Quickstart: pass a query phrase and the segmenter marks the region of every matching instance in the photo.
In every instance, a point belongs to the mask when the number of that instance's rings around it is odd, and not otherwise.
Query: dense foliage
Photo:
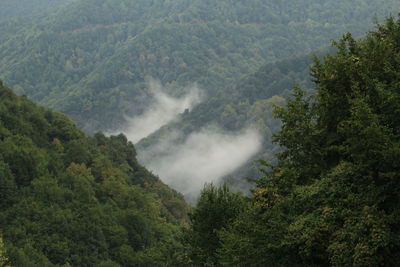
[[[271,133],[279,129],[280,123],[272,117],[273,104],[283,104],[282,98],[274,96],[286,95],[296,81],[306,88],[310,86],[308,75],[309,56],[299,56],[326,45],[331,38],[338,38],[343,31],[352,31],[357,36],[363,34],[372,23],[374,13],[377,19],[400,10],[400,4],[397,0],[319,1],[292,0],[288,1],[245,0],[173,0],[75,0],[56,10],[44,10],[41,16],[31,20],[3,21],[0,25],[0,70],[2,78],[18,93],[27,95],[40,103],[67,113],[86,133],[93,133],[99,130],[115,130],[125,123],[125,115],[132,116],[140,114],[147,108],[152,99],[147,81],[150,76],[159,79],[168,93],[177,96],[185,93],[186,85],[195,82],[207,92],[204,102],[183,115],[180,122],[173,122],[137,146],[139,152],[179,131],[183,133],[177,143],[183,142],[188,135],[209,125],[217,125],[225,131],[236,131],[254,124],[266,137],[261,151],[255,158],[271,160],[278,147],[271,145]],[[258,176],[256,164],[248,164],[225,179],[231,185],[244,191],[250,187],[243,177]],[[46,0],[34,0],[44,4]],[[58,5],[63,1],[54,1]]]
[[[5,249],[3,240],[1,236],[0,237],[0,265],[5,267],[9,267],[8,262],[9,261],[6,255],[6,251]]]
[[[220,240],[218,232],[226,227],[234,221],[242,211],[246,208],[247,204],[245,199],[241,194],[237,193],[231,192],[228,186],[224,185],[217,187],[212,184],[207,184],[203,189],[197,203],[196,208],[190,216],[191,225],[189,230],[185,232],[185,236],[184,240],[188,242],[187,249],[187,253],[193,263],[204,263],[205,266],[212,266],[218,262],[217,251],[220,247]]]
[[[19,93],[23,93],[44,104],[67,113],[88,132],[113,128],[123,121],[123,114],[136,115],[146,107],[149,94],[146,83],[147,76],[154,77],[169,87],[173,94],[178,95],[182,93],[184,85],[194,82],[205,88],[209,96],[228,97],[232,92],[232,84],[244,75],[254,72],[264,63],[309,52],[323,45],[332,38],[337,38],[343,32],[349,30],[360,36],[372,22],[371,13],[381,17],[391,12],[398,12],[400,5],[397,0],[319,1],[291,0],[283,3],[279,0],[268,1],[264,0],[177,0],[173,1],[161,0],[78,0],[57,11],[52,11],[32,21],[6,22],[0,23],[0,71],[5,82]],[[217,95],[224,89],[223,95]]]
[[[314,58],[311,80],[306,76],[311,59],[307,56],[292,57],[319,47],[339,32],[350,30],[359,36],[371,14],[381,15],[400,7],[396,0],[318,1],[293,0],[289,2],[253,0],[76,0],[58,11],[52,11],[30,22],[25,19],[0,21],[0,70],[7,83],[47,105],[67,112],[89,132],[118,125],[122,120],[122,114],[140,113],[147,104],[148,91],[145,82],[149,75],[159,78],[175,96],[183,93],[182,85],[195,81],[207,89],[210,98],[138,144],[141,150],[178,129],[187,135],[209,124],[216,124],[225,130],[236,131],[255,124],[266,137],[259,157],[267,160],[250,198],[231,191],[227,186],[205,185],[194,210],[187,216],[188,208],[180,195],[166,186],[137,162],[135,147],[122,135],[107,137],[100,132],[88,138],[64,115],[35,105],[24,96],[17,96],[0,82],[0,266],[321,266],[398,266],[400,262],[400,185],[398,181],[400,170],[400,21],[391,17],[360,41],[347,33],[323,59]],[[243,190],[243,177],[254,173],[254,166],[246,166],[228,179]],[[283,101],[294,81],[299,83],[291,97]],[[310,92],[299,89],[312,87],[312,80],[316,88]],[[276,145],[269,144],[275,131],[279,131],[274,138]],[[35,0],[47,7],[51,1]],[[273,109],[279,120],[273,118]]]
[[[107,137],[100,133],[88,138],[64,115],[35,105],[25,97],[16,96],[12,91],[0,84],[0,238],[4,239],[5,246],[0,242],[0,261],[10,260],[12,266],[163,266],[170,255],[164,252],[166,248],[174,243],[174,237],[179,227],[187,223],[187,207],[182,197],[162,183],[136,161],[136,153],[133,146],[123,135]]]
[[[359,42],[347,33],[336,45],[338,53],[326,55],[323,62],[316,60],[311,72],[317,89],[308,97],[301,89],[296,89],[293,97],[288,102],[286,107],[277,108],[276,113],[283,123],[281,131],[275,136],[277,143],[285,148],[277,157],[277,163],[268,165],[264,172],[265,176],[259,180],[253,194],[251,205],[232,222],[221,229],[215,228],[220,241],[217,251],[218,262],[214,265],[239,266],[397,266],[400,262],[400,215],[400,184],[398,180],[400,169],[399,161],[400,151],[400,90],[400,21],[389,17],[384,25],[380,25]],[[203,266],[208,260],[194,261],[195,266]],[[206,207],[198,206],[199,212]],[[212,209],[212,203],[205,208]]]
[[[0,20],[6,20],[11,18],[29,16],[36,15],[46,10],[51,8],[55,8],[60,6],[73,0],[2,0],[1,4],[0,15]]]

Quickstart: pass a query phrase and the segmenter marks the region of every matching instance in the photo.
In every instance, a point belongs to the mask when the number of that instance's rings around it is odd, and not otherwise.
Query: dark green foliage
[[[123,135],[107,137],[100,133],[88,138],[65,116],[37,106],[24,97],[18,97],[5,87],[0,86],[0,229],[6,245],[7,256],[13,266],[86,266],[161,266],[169,260],[162,255],[168,244],[176,242],[174,238],[180,226],[187,224],[187,207],[182,197],[162,183],[144,168],[137,163],[135,148]]]
[[[0,160],[0,178],[1,176],[0,185],[0,208],[5,208],[9,205],[11,205],[16,195],[16,186],[17,188],[16,182],[12,173],[8,165],[2,160]]]
[[[399,62],[400,40],[400,21],[389,17],[386,22],[359,41],[354,40],[350,34],[346,34],[341,41],[335,43],[338,50],[336,54],[325,56],[323,64],[317,59],[312,71],[316,86],[315,93],[308,98],[300,89],[296,89],[294,96],[288,103],[286,108],[277,108],[277,114],[283,121],[282,130],[275,136],[276,141],[286,149],[277,155],[277,163],[269,166],[253,193],[254,198],[252,207],[245,212],[221,235],[222,247],[219,251],[220,264],[231,266],[239,265],[248,266],[398,266],[400,258],[399,224],[400,186],[398,182],[400,149],[399,118],[400,103],[399,98],[400,66]]]
[[[232,192],[225,184],[221,186],[217,187],[212,184],[207,184],[203,189],[197,202],[196,207],[190,215],[190,229],[185,233],[184,244],[188,247],[186,248],[188,255],[189,261],[192,265],[199,266],[213,266],[218,263],[217,250],[221,247],[219,233],[229,226],[246,208],[247,204],[245,197],[239,193]]]
[[[279,153],[275,164],[265,164],[264,177],[257,181],[257,187],[252,191],[253,199],[232,217],[228,207],[235,207],[238,202],[232,199],[226,202],[214,201],[219,191],[211,186],[203,191],[192,217],[192,224],[187,236],[192,264],[202,266],[398,266],[400,262],[399,217],[400,197],[399,171],[400,141],[399,100],[400,66],[399,62],[400,40],[400,21],[389,17],[386,22],[359,41],[354,40],[350,34],[346,34],[341,41],[335,43],[338,52],[325,56],[323,63],[316,58],[312,71],[316,89],[311,96],[297,87],[285,107],[276,107],[276,113],[282,120],[282,127],[274,139],[285,149]]]
[[[14,135],[3,140],[0,145],[0,150],[2,154],[3,159],[7,164],[15,177],[16,182],[18,186],[26,186],[30,184],[30,181],[40,176],[45,174],[46,170],[45,161],[45,153],[36,147],[29,138],[22,136],[18,135]]]

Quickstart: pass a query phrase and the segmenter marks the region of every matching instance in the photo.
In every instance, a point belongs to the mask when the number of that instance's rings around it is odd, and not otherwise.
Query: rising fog
[[[157,175],[167,184],[185,195],[187,199],[193,201],[206,183],[212,182],[217,183],[225,176],[233,172],[244,164],[260,150],[262,141],[261,135],[254,128],[235,133],[221,131],[216,127],[209,127],[185,136],[178,130],[168,133],[168,139],[159,140],[144,149],[138,149],[138,157],[141,163]],[[142,114],[134,117],[127,118],[128,124],[118,132],[123,132],[131,142],[136,143],[177,118],[186,109],[190,109],[196,105],[202,100],[201,91],[195,86],[186,89],[187,93],[181,97],[177,98],[171,96],[164,92],[164,88],[158,82],[150,81],[149,86],[152,98],[148,107]]]
[[[145,137],[146,137],[157,130],[164,125],[165,125],[177,118],[179,114],[183,113],[186,109],[190,109],[201,102],[201,92],[195,84],[187,89],[188,93],[181,97],[177,98],[172,97],[165,93],[159,82],[153,80],[149,82],[149,87],[152,97],[148,108],[141,115],[133,117],[126,117],[127,124],[117,132],[123,132],[131,142],[136,143]]]
[[[218,183],[222,177],[231,173],[244,164],[260,150],[262,139],[260,134],[255,130],[251,129],[238,133],[226,133],[213,129],[215,130],[203,130],[197,133],[193,133],[186,138],[184,142],[180,144],[176,144],[175,140],[164,140],[139,154],[141,162],[149,169],[159,176],[166,183],[183,194],[188,198],[192,200],[196,197],[205,184],[211,182]],[[176,133],[175,138],[180,139],[179,133]]]

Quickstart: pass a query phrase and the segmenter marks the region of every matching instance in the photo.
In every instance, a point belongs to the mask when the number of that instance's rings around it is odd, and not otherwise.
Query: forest
[[[6,241],[7,256],[13,266],[137,266],[162,265],[163,257],[168,257],[168,253],[162,253],[162,248],[175,241],[175,236],[180,228],[188,224],[188,207],[180,194],[170,189],[136,161],[136,152],[133,146],[124,135],[105,137],[101,132],[87,138],[66,115],[36,105],[25,97],[17,96],[8,88],[1,86],[0,91],[0,208],[0,226],[2,238]]]
[[[296,88],[286,107],[277,107],[275,113],[282,121],[282,129],[273,137],[276,142],[285,148],[277,156],[276,164],[264,163],[263,176],[252,191],[252,198],[242,198],[225,187],[206,186],[202,192],[197,205],[191,216],[191,228],[187,233],[188,255],[197,266],[395,266],[400,263],[399,244],[399,184],[397,179],[399,174],[399,126],[400,20],[389,18],[361,40],[355,40],[349,33],[335,43],[337,50],[336,54],[327,54],[322,62],[316,58],[311,69],[315,90],[309,95],[303,90]]]
[[[173,0],[100,0],[52,1],[36,0],[27,5],[19,1],[8,2],[8,7],[16,12],[23,7],[35,6],[44,7],[30,14],[20,11],[21,16],[16,16],[11,20],[0,21],[0,79],[18,94],[27,96],[40,104],[65,113],[87,134],[92,135],[98,131],[109,133],[122,132],[129,137],[131,119],[146,113],[153,104],[154,97],[149,80],[158,80],[166,94],[176,98],[185,97],[193,85],[206,95],[198,105],[187,108],[189,112],[168,123],[136,144],[139,161],[163,180],[181,180],[196,173],[181,174],[179,169],[166,177],[165,167],[173,158],[173,164],[179,164],[173,148],[179,147],[186,152],[186,145],[193,137],[204,132],[212,137],[218,136],[240,136],[250,128],[262,136],[261,145],[229,170],[217,172],[204,172],[197,174],[211,181],[225,180],[232,187],[248,192],[251,186],[244,177],[259,177],[256,159],[272,160],[279,147],[271,143],[271,134],[280,128],[279,122],[272,117],[273,104],[281,104],[296,83],[306,88],[312,88],[308,70],[313,54],[322,55],[328,51],[330,40],[339,38],[344,32],[351,32],[357,38],[373,27],[374,20],[382,21],[385,17],[400,11],[400,4],[397,0],[319,1],[290,0],[286,5],[277,0],[211,0]],[[165,140],[171,140],[164,151],[172,153],[153,153],[159,146],[164,146]],[[208,151],[217,149],[210,144]],[[177,189],[176,183],[167,183]],[[212,151],[204,154],[208,159]]]
[[[50,1],[36,0],[31,3],[58,2],[61,8],[46,10],[30,19],[24,18],[17,20],[0,22],[0,78],[18,93],[23,94],[44,105],[61,111],[72,117],[80,127],[90,134],[116,128],[124,123],[124,115],[132,116],[141,113],[148,103],[150,95],[145,81],[149,76],[159,80],[170,90],[172,95],[181,95],[186,85],[196,82],[211,98],[224,99],[230,96],[235,83],[242,77],[255,72],[265,64],[299,55],[310,53],[324,46],[329,46],[330,40],[339,38],[344,32],[351,32],[356,36],[361,36],[372,27],[374,16],[379,19],[399,11],[400,5],[397,0],[319,1],[291,0],[289,6],[278,0],[217,0],[170,0],[90,0],[68,1]],[[291,89],[291,82],[283,89]]]
[[[302,0],[291,0],[286,4],[273,0],[213,0],[167,1],[118,0],[5,1],[0,17],[0,266],[89,266],[106,267],[129,266],[354,266],[362,267],[400,266],[400,184],[397,180],[400,172],[400,17],[400,4],[395,1],[314,1],[311,5]],[[137,143],[130,141],[129,121],[149,113],[148,107],[189,101],[194,87],[199,92],[190,105],[176,111],[175,117]],[[233,170],[215,178],[213,172],[201,172],[210,162],[197,157],[192,174],[174,158],[186,143],[220,165],[235,161]],[[225,141],[232,143],[243,136],[259,139],[255,150],[238,161],[236,153],[245,155],[252,142],[239,146],[221,146]],[[192,184],[206,173],[211,176],[197,182],[203,190],[189,195],[175,183]],[[208,144],[229,152],[216,159],[205,148]],[[177,180],[171,184],[164,172],[178,168],[169,175]],[[153,169],[155,163],[165,165],[165,169]]]

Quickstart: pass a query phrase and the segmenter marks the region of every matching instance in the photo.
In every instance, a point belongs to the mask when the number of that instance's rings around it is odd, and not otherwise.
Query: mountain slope
[[[26,94],[43,104],[65,112],[73,117],[86,131],[91,132],[101,129],[114,129],[124,122],[123,114],[133,115],[142,113],[151,97],[145,80],[150,76],[160,80],[174,96],[183,94],[185,85],[196,82],[212,97],[223,89],[229,89],[241,76],[254,72],[264,63],[312,51],[348,29],[356,35],[364,33],[372,21],[371,14],[375,13],[379,17],[400,10],[400,4],[396,1],[322,1],[311,4],[303,0],[294,0],[284,5],[279,1],[227,1],[206,1],[202,0],[180,1],[104,0],[100,1],[79,0],[58,11],[33,21],[32,26],[2,23],[0,32],[4,32],[0,49],[0,58],[2,78],[19,93]]]
[[[35,15],[40,13],[48,9],[56,8],[65,4],[73,0],[3,0],[1,4],[0,15],[0,20],[6,20],[11,18],[15,18]]]
[[[12,91],[0,84],[0,232],[3,237],[12,266],[60,266],[66,264],[77,266],[128,266],[163,266],[166,260],[163,250],[175,242],[174,237],[180,226],[187,222],[187,206],[180,195],[166,186],[137,162],[135,149],[123,135],[107,137],[100,133],[92,137],[86,137],[65,115],[37,106],[25,97],[16,96]]]

